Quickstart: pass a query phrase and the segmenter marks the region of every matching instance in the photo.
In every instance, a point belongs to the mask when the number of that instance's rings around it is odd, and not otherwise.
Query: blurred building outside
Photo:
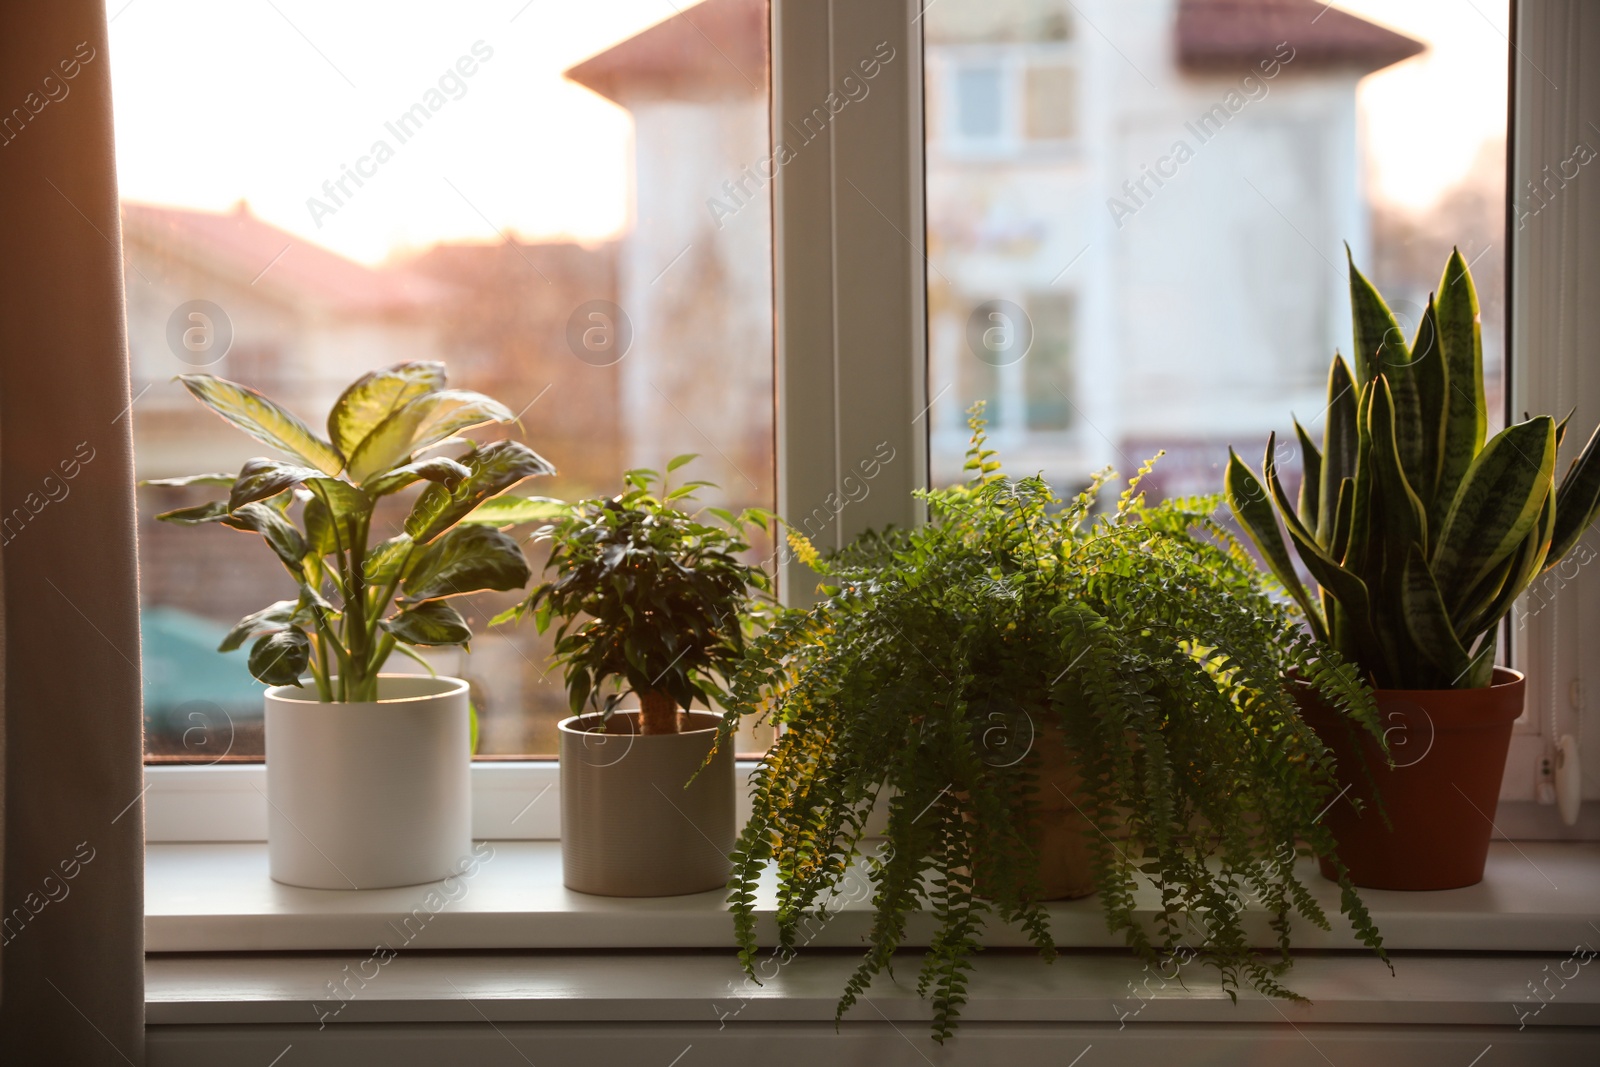
[[[1329,357],[1351,347],[1342,241],[1412,326],[1453,242],[1467,241],[1482,297],[1491,413],[1498,412],[1502,255],[1504,144],[1489,143],[1460,187],[1423,214],[1368,203],[1356,92],[1362,77],[1421,52],[1422,43],[1312,0],[941,0],[925,13],[930,435],[935,482],[959,478],[967,406],[986,400],[993,438],[1012,473],[1042,472],[1066,492],[1107,464],[1129,473],[1160,447],[1169,451],[1148,487],[1163,494],[1217,491],[1230,443],[1254,462],[1269,430],[1286,431],[1291,410],[1318,435]],[[246,382],[314,421],[358,373],[402,359],[444,359],[454,385],[485,391],[524,413],[518,434],[563,471],[523,491],[566,497],[612,492],[621,470],[693,451],[718,503],[770,505],[773,498],[772,406],[772,345],[770,182],[780,142],[800,147],[819,130],[769,132],[767,0],[704,0],[568,69],[565,76],[626,109],[634,122],[630,220],[614,242],[446,242],[378,268],[361,265],[256,219],[242,202],[230,213],[125,204],[134,429],[141,478],[231,469],[262,450],[167,383],[173,374],[200,369]],[[150,515],[204,498],[198,490],[141,490],[148,716],[173,749],[198,700],[212,699],[243,719],[260,712],[241,654],[202,653],[236,618],[282,596],[283,574],[271,555],[242,538],[157,525]],[[565,697],[531,625],[485,634],[481,624],[511,597],[482,597],[472,655],[446,654],[440,664],[479,682],[484,753],[550,752]],[[231,333],[225,353],[184,347],[194,300],[222,307]],[[574,344],[596,322],[621,346],[598,359]],[[212,674],[220,660],[242,681],[225,685]],[[869,84],[847,106],[872,107]]]

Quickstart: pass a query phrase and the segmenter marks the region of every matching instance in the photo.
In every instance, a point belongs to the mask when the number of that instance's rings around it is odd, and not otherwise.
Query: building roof
[[[126,202],[122,205],[125,238],[196,260],[219,275],[273,293],[308,300],[345,313],[381,313],[407,310],[434,304],[447,295],[448,287],[411,271],[372,268],[278,228],[254,215],[242,199],[231,211],[217,212]]]
[[[1316,0],[1179,0],[1176,38],[1178,63],[1184,70],[1235,70],[1273,57],[1275,50],[1285,42],[1294,49],[1293,70],[1339,67],[1371,72],[1424,52],[1426,44]]]
[[[568,69],[564,76],[624,106],[630,98],[699,98],[766,94],[768,81],[768,0],[705,0]]]
[[[768,0],[705,0],[566,70],[566,77],[626,107],[631,98],[689,99],[765,93],[767,84]],[[1181,69],[1192,71],[1253,67],[1287,41],[1294,49],[1293,70],[1339,67],[1371,72],[1425,51],[1424,43],[1315,0],[1177,0],[1176,56]],[[1028,13],[1025,8],[1055,6],[1009,0],[992,6],[991,20],[1015,22]],[[930,40],[949,38],[930,27]],[[954,26],[958,12],[944,17]]]

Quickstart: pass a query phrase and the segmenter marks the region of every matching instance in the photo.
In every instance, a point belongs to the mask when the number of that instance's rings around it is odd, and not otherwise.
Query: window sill
[[[492,857],[447,900],[441,884],[361,891],[307,890],[270,881],[265,843],[149,844],[146,862],[146,948],[148,952],[370,951],[378,943],[399,950],[643,950],[730,949],[733,935],[722,892],[649,899],[605,898],[564,889],[558,841],[494,841]],[[1600,939],[1590,920],[1600,893],[1600,843],[1493,842],[1485,880],[1476,887],[1435,893],[1362,892],[1390,951],[1570,952],[1577,941]],[[1122,937],[1107,933],[1097,898],[1050,905],[1053,933],[1061,947],[1077,949],[1122,948]],[[1332,933],[1297,924],[1293,943],[1304,950],[1357,948],[1338,916],[1337,891],[1306,862],[1299,873],[1333,921]],[[849,904],[806,943],[817,948],[860,948],[871,923],[868,903]],[[763,943],[771,944],[774,893],[769,882],[759,895]],[[1018,931],[996,928],[985,939],[991,947],[1026,947]],[[906,947],[925,946],[932,926],[923,916],[907,930]],[[1264,913],[1250,928],[1257,945],[1272,943]],[[1142,905],[1151,909],[1157,898],[1147,890]]]
[[[303,1043],[386,1026],[403,1026],[406,1041],[428,1037],[430,1024],[448,1028],[451,1041],[465,1040],[462,1025],[482,1029],[486,1045],[501,1043],[486,1021],[528,1037],[518,1024],[604,1025],[595,1036],[619,1040],[619,1024],[691,1023],[690,1042],[763,1036],[759,1023],[810,1023],[797,1035],[836,1042],[817,1051],[838,1053],[840,1040],[832,1025],[836,1000],[857,960],[855,953],[804,952],[756,986],[747,982],[731,954],[554,954],[520,955],[405,954],[363,971],[364,954],[261,957],[153,957],[146,964],[146,1016],[153,1035],[168,1027],[271,1027],[260,1035],[264,1063],[289,1040]],[[1269,1027],[1254,1040],[1304,1041],[1283,1022],[1323,1035],[1318,1027],[1444,1027],[1428,1035],[1429,1063],[1467,1064],[1492,1039],[1487,1028],[1512,1027],[1540,1006],[1528,990],[1552,957],[1396,956],[1394,976],[1375,959],[1312,954],[1298,959],[1287,981],[1311,1003],[1271,1002],[1247,992],[1232,1004],[1211,973],[1163,985],[1126,954],[1065,954],[1050,966],[1030,954],[1000,951],[978,958],[962,1016],[967,1045],[998,1024],[1004,1031],[1031,1024],[1095,1024],[1086,1040],[1123,1043],[1152,1029],[1171,1042],[1174,1024]],[[903,1038],[925,1048],[929,1006],[915,995],[914,962],[897,966],[900,983],[881,977],[849,1017],[850,1029],[888,1022],[902,1032],[879,1035],[895,1048]],[[1565,1028],[1600,1026],[1600,983],[1573,981],[1532,1017],[1517,1040],[1530,1063],[1583,1062],[1577,1058],[1541,1058],[1528,1046]],[[1252,1062],[1321,1064],[1304,1046]],[[1057,1043],[1050,1057],[1025,1060],[1061,1066],[1071,1059]],[[627,1061],[665,1064],[682,1046],[683,1039],[662,1054]],[[885,1060],[883,1044],[868,1062],[921,1063],[913,1057]],[[404,1062],[466,1062],[444,1049],[440,1058]],[[816,1058],[774,1060],[768,1045],[762,1062],[817,1062]],[[569,1062],[593,1060],[594,1045]],[[1464,1056],[1443,1051],[1459,1038]],[[542,1041],[573,1036],[546,1029]],[[1244,1062],[1236,1055],[1206,1062]],[[1169,1056],[1140,1062],[1176,1062]]]

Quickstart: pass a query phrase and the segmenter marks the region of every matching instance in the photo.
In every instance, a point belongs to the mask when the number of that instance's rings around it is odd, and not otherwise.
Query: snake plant
[[[524,444],[507,440],[478,445],[455,436],[476,426],[516,421],[510,409],[485,395],[446,388],[445,366],[436,362],[405,362],[365,374],[346,389],[331,409],[326,439],[293,414],[253,389],[207,374],[180,375],[178,380],[200,401],[231,424],[289,459],[250,458],[237,474],[208,474],[146,482],[157,487],[227,486],[227,499],[160,513],[158,520],[184,525],[218,524],[261,535],[299,587],[298,599],[279,601],[240,620],[218,648],[225,653],[254,638],[247,664],[253,676],[268,685],[297,685],[309,669],[322,701],[377,700],[378,673],[394,649],[416,656],[409,646],[467,645],[472,629],[446,598],[477,591],[521,589],[532,576],[518,542],[496,527],[550,513],[558,502],[505,495],[525,478],[554,473],[554,467]],[[374,511],[382,499],[420,482],[426,483],[397,533],[372,545]],[[449,445],[466,446],[456,459],[433,451]],[[299,504],[298,526],[291,510]]]
[[[1556,459],[1570,420],[1539,415],[1508,427],[1487,441],[1479,305],[1467,263],[1454,250],[1409,344],[1378,290],[1350,262],[1349,273],[1354,325],[1355,371],[1336,353],[1329,376],[1326,421],[1320,450],[1297,420],[1294,428],[1304,460],[1299,496],[1292,501],[1279,476],[1275,434],[1267,443],[1261,480],[1231,451],[1225,486],[1231,509],[1279,581],[1304,610],[1314,634],[1360,665],[1377,688],[1430,689],[1481,688],[1491,684],[1497,625],[1528,585],[1573,549],[1600,509],[1600,430],[1596,430],[1557,486]],[[1278,524],[1280,518],[1305,568],[1321,589],[1314,600],[1301,582]]]

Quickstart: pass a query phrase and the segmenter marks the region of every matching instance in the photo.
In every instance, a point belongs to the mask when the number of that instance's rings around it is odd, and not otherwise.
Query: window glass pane
[[[1024,73],[1025,135],[1029,140],[1064,140],[1075,136],[1077,131],[1077,71],[1068,66],[1035,64],[1028,67]]]
[[[609,0],[605,5],[377,3],[230,5],[168,0],[158,4],[110,5],[119,177],[122,187],[136,460],[141,479],[230,470],[269,451],[201,409],[172,378],[179,373],[212,372],[262,390],[317,427],[343,386],[367,370],[403,360],[444,360],[453,386],[486,392],[522,415],[513,434],[558,466],[559,476],[526,482],[521,492],[568,498],[619,491],[621,471],[693,451],[702,457],[679,475],[717,482],[703,502],[773,506],[771,242],[767,0]],[[240,653],[217,654],[217,642],[242,615],[296,594],[294,583],[254,535],[153,522],[156,512],[218,498],[225,489],[144,487],[139,494],[148,750],[201,763],[218,755],[259,759],[261,694]],[[483,755],[550,755],[567,700],[546,639],[530,624],[490,629],[487,621],[516,597],[495,593],[461,604],[477,632],[470,650],[427,653],[434,666],[472,681]],[[407,514],[409,491],[377,515],[385,537]],[[525,546],[537,579],[545,550]],[[390,670],[422,669],[396,656]]]
[[[1043,292],[1030,295],[1026,308],[1034,328],[1033,346],[1023,361],[1026,414],[1026,430],[1032,433],[1046,433],[1070,430],[1073,425],[1073,415],[1067,391],[1071,381],[1074,311],[1071,297],[1066,294]]]
[[[1073,152],[970,156],[931,125],[927,169],[931,469],[936,484],[960,480],[967,405],[981,398],[1009,470],[1044,473],[1065,493],[1108,464],[1128,475],[1160,448],[1168,453],[1145,484],[1155,495],[1219,491],[1230,444],[1257,464],[1270,431],[1278,430],[1286,481],[1299,480],[1291,415],[1320,440],[1328,365],[1336,348],[1349,358],[1352,344],[1344,247],[1384,294],[1410,335],[1454,244],[1470,262],[1480,296],[1490,422],[1502,417],[1507,3],[1478,3],[1476,15],[1439,3],[1348,0],[1298,19],[1289,6],[1192,0],[1084,5],[1061,0],[940,0],[925,13],[928,98],[961,99],[970,57],[1020,74],[1023,140],[1072,138]],[[970,338],[995,301],[1007,301],[1028,315],[1032,347],[1003,367]],[[1060,27],[1047,39],[1015,30],[1029,25]]]
[[[1003,130],[1001,69],[991,65],[966,65],[955,68],[957,136],[972,140],[985,140],[997,138]]]

